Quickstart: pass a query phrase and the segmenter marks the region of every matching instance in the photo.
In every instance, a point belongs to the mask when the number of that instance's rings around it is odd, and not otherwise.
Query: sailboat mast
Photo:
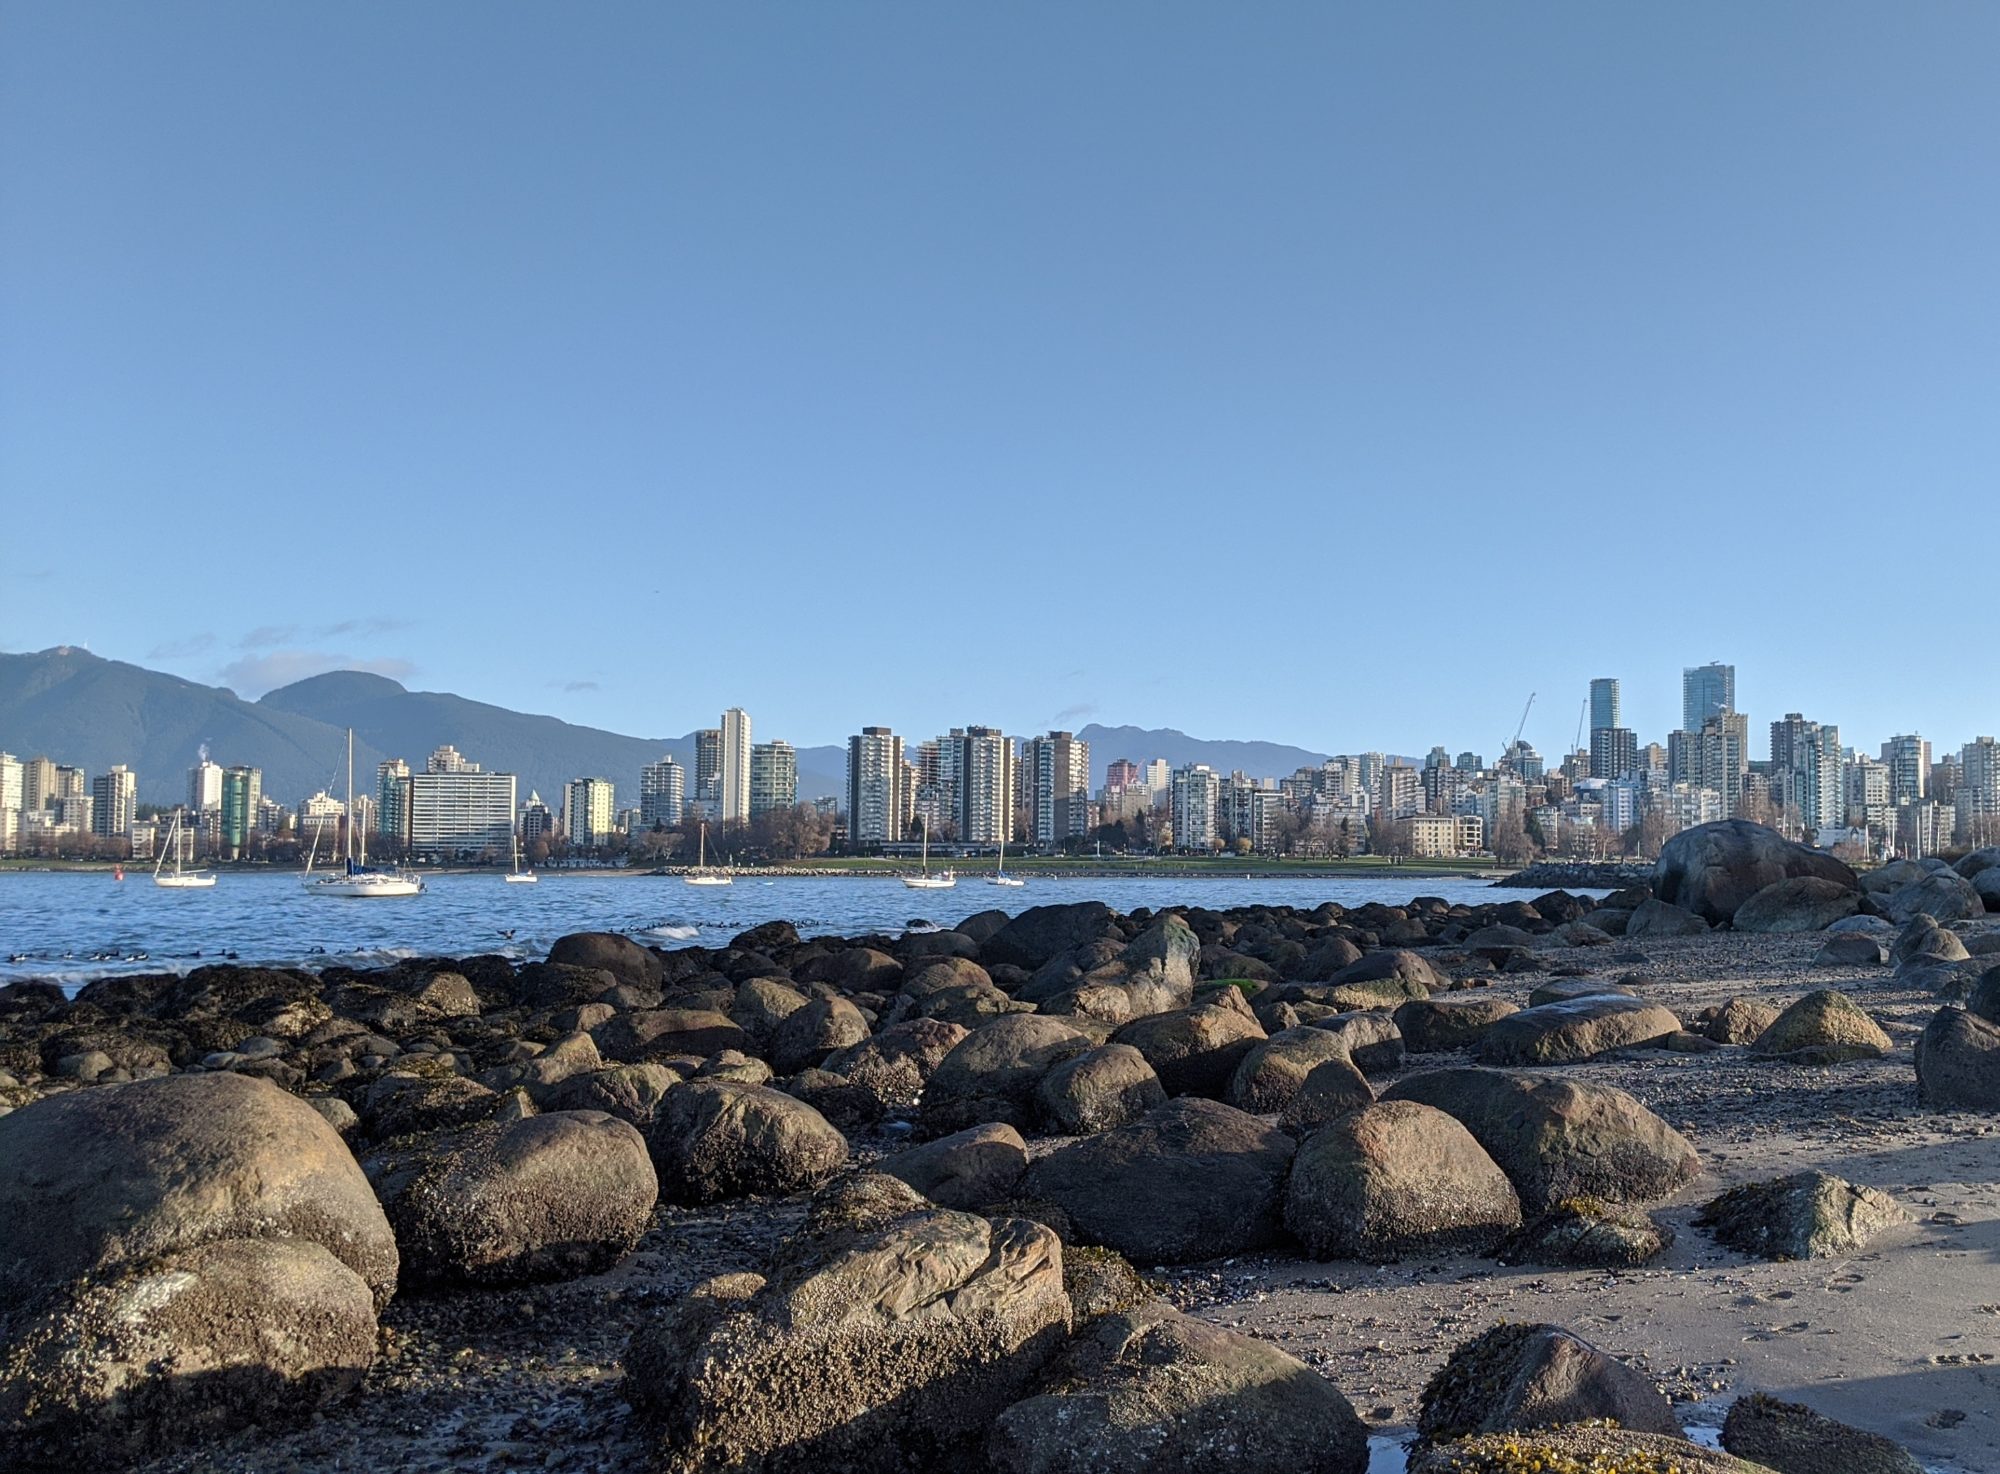
[[[346,809],[347,831],[346,855],[351,867],[355,856],[355,846],[353,802],[354,795],[353,766],[353,734],[350,726],[346,734]]]

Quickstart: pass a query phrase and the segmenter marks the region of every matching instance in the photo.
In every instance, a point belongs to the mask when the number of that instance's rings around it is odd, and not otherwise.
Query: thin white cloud
[[[147,660],[160,660],[184,658],[204,652],[215,644],[215,635],[206,632],[182,639],[164,642],[151,648],[147,653]]]
[[[218,672],[223,683],[245,698],[254,699],[274,689],[317,675],[337,670],[363,671],[402,681],[416,671],[414,663],[398,657],[358,658],[342,653],[300,649],[278,649],[258,655],[245,656],[229,663]]]

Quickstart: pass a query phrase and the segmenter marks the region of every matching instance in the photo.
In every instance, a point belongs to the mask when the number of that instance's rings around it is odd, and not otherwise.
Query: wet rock
[[[644,1134],[658,1176],[660,1197],[669,1202],[699,1204],[750,1195],[786,1194],[816,1187],[847,1161],[847,1140],[811,1106],[773,1089],[724,1081],[691,1081],[666,1092]]]
[[[1054,1389],[1016,1404],[999,1416],[986,1447],[989,1462],[1001,1474],[1262,1474],[1273,1469],[1309,1474],[1362,1474],[1368,1463],[1365,1428],[1336,1387],[1278,1348],[1180,1314],[1164,1304],[1103,1316],[1077,1339],[1054,1374]]]
[[[1084,1241],[1111,1247],[1142,1265],[1190,1262],[1267,1246],[1277,1240],[1284,1189],[1294,1150],[1293,1139],[1242,1112],[1216,1102],[1185,1098],[1168,1102],[1136,1123],[1074,1142],[1032,1163],[1021,1184],[1021,1197],[1049,1201],[1065,1212]]]
[[[1718,1242],[1744,1253],[1771,1260],[1801,1260],[1850,1256],[1860,1252],[1872,1237],[1885,1228],[1910,1221],[1910,1215],[1886,1194],[1816,1170],[1767,1181],[1739,1186],[1708,1202],[1695,1223],[1711,1230]]]
[[[705,1282],[637,1332],[627,1357],[627,1396],[656,1423],[668,1466],[692,1474],[820,1474],[824,1470],[883,1471],[970,1466],[996,1417],[1023,1396],[1068,1335],[1072,1309],[1063,1288],[1061,1244],[1047,1228],[1019,1219],[988,1219],[934,1207],[895,1179],[866,1173],[822,1192],[804,1231],[788,1245],[769,1277],[739,1274]]]
[[[1459,1122],[1437,1109],[1407,1101],[1384,1101],[1345,1115],[1314,1132],[1298,1150],[1289,1180],[1284,1213],[1286,1227],[1317,1257],[1383,1262],[1425,1252],[1484,1252],[1521,1224],[1520,1203],[1506,1176]]]
[[[1922,1467],[1909,1453],[1886,1438],[1831,1420],[1801,1404],[1787,1403],[1760,1393],[1738,1398],[1725,1416],[1721,1443],[1730,1453],[1754,1461],[1778,1474],[1863,1474],[1924,1474]]]
[[[1569,1331],[1553,1325],[1500,1324],[1459,1347],[1432,1378],[1422,1393],[1418,1423],[1419,1439],[1430,1447],[1477,1435],[1540,1429],[1595,1420],[1612,1421],[1620,1430],[1680,1437],[1681,1429],[1668,1402],[1650,1380]]]
[[[1387,1092],[1383,1098],[1415,1100],[1445,1111],[1460,1121],[1514,1183],[1526,1212],[1538,1213],[1571,1197],[1592,1197],[1619,1204],[1644,1204],[1667,1196],[1700,1172],[1700,1160],[1687,1140],[1628,1093],[1601,1084],[1516,1072],[1466,1068],[1434,1071],[1409,1077]]]

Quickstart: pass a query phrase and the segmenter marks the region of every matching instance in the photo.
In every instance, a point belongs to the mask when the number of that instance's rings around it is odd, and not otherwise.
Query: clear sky
[[[246,693],[338,664],[630,732],[678,734],[740,703],[766,735],[830,742],[870,721],[918,734],[976,721],[1018,730],[1122,721],[1340,750],[1500,749],[1532,689],[1531,741],[1565,751],[1590,677],[1616,674],[1642,741],[1677,724],[1681,666],[1732,659],[1754,728],[1797,709],[1867,746],[1912,727],[1950,746],[2000,727],[1991,615],[2000,425],[2000,7],[1989,3],[1343,4],[86,4],[0,3],[0,646],[78,644]]]

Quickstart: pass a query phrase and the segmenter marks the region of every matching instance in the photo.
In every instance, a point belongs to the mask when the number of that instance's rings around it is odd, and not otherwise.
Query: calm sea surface
[[[211,891],[158,889],[142,870],[119,882],[106,873],[0,873],[0,982],[43,977],[72,985],[120,972],[183,970],[215,960],[316,965],[337,962],[380,964],[401,956],[494,954],[539,959],[558,936],[583,929],[625,932],[654,945],[717,944],[760,921],[790,919],[804,935],[895,932],[919,918],[946,925],[982,909],[1022,910],[1037,904],[1099,900],[1120,911],[1176,905],[1222,908],[1249,904],[1402,903],[1421,893],[1471,903],[1526,897],[1478,878],[1035,878],[1020,889],[995,887],[971,876],[944,893],[911,890],[891,876],[740,878],[731,887],[689,887],[677,878],[549,873],[537,885],[508,885],[496,874],[433,875],[423,896],[353,902],[306,895],[297,874],[224,874]]]

